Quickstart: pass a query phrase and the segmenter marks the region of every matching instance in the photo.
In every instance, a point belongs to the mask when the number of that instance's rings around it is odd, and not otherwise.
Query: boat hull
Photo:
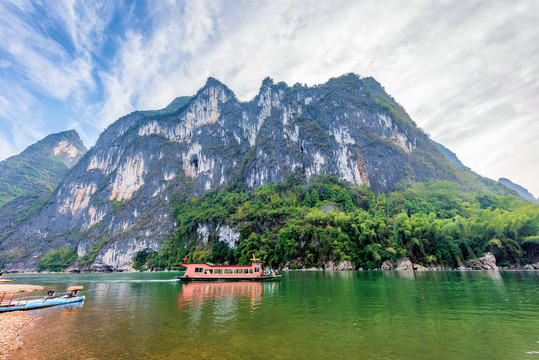
[[[213,282],[218,281],[224,281],[228,282],[233,281],[269,281],[280,280],[281,275],[277,275],[275,276],[270,276],[252,277],[244,278],[246,277],[239,278],[241,277],[207,277],[209,276],[201,277],[192,277],[178,276],[175,278],[179,281],[189,282],[190,281],[209,281]]]
[[[76,297],[66,298],[63,297],[50,299],[44,300],[46,301],[40,300],[33,300],[24,305],[16,306],[6,306],[0,307],[0,312],[14,311],[23,310],[28,310],[48,307],[67,304],[72,303],[80,302],[84,300],[86,296],[80,296]]]

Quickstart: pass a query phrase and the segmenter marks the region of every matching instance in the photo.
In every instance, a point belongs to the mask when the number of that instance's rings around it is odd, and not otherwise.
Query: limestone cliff
[[[239,102],[230,88],[210,77],[205,86],[192,97],[179,97],[165,109],[154,111],[138,111],[121,118],[104,131],[96,143],[68,174],[39,214],[23,224],[2,242],[4,265],[9,268],[33,269],[38,260],[48,251],[65,245],[75,249],[84,264],[95,268],[128,269],[134,255],[140,250],[156,250],[174,230],[170,200],[181,201],[208,190],[227,186],[255,188],[268,182],[278,182],[298,168],[308,177],[322,173],[333,174],[350,183],[368,185],[376,192],[393,190],[399,182],[412,182],[440,179],[460,182],[465,186],[482,186],[482,182],[452,165],[429,138],[418,128],[399,104],[394,101],[374,79],[348,74],[314,87],[295,85],[291,87],[265,78],[257,96],[249,102]],[[221,228],[224,241],[234,241],[229,229]]]

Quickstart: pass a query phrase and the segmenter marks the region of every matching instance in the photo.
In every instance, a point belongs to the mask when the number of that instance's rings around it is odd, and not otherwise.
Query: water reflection
[[[210,304],[221,309],[226,308],[233,310],[235,304],[249,302],[252,308],[256,308],[261,302],[264,289],[262,282],[217,282],[213,283],[207,282],[200,283],[185,283],[178,298],[178,310],[196,307],[206,304]]]

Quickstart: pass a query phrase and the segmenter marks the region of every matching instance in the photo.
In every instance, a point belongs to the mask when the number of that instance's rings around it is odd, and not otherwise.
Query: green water
[[[13,354],[14,359],[319,359],[539,359],[539,280],[539,272],[287,272],[279,282],[257,283],[181,283],[169,281],[175,273],[50,275],[17,277],[18,283],[41,284],[61,291],[71,285],[85,285],[86,301],[82,305],[35,311],[36,319],[25,333],[23,349]]]

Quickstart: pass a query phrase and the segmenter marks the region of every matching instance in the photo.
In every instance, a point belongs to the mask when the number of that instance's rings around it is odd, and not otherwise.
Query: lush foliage
[[[174,212],[178,222],[177,234],[157,253],[145,254],[146,267],[175,268],[185,255],[191,261],[247,263],[252,256],[259,257],[275,267],[291,261],[306,266],[322,266],[329,261],[348,260],[358,267],[371,268],[379,267],[385,259],[393,260],[406,256],[413,262],[426,265],[456,266],[466,259],[479,257],[486,251],[493,252],[501,265],[531,261],[539,256],[539,206],[510,197],[461,192],[456,183],[444,182],[419,183],[402,191],[376,195],[365,186],[351,187],[331,176],[324,175],[313,178],[309,183],[299,174],[290,175],[285,183],[267,184],[253,191],[230,191],[210,192],[179,204]],[[239,243],[234,250],[219,240],[218,227],[227,224],[241,233]],[[208,225],[210,231],[207,241],[202,241],[198,229],[200,224]],[[141,267],[141,257],[136,264]]]
[[[77,254],[76,250],[66,246],[64,246],[49,252],[42,258],[38,264],[38,271],[49,271],[58,272],[63,271],[69,266],[74,263],[77,258]]]
[[[105,236],[88,252],[88,253],[78,259],[77,262],[80,267],[87,267],[94,262],[99,252],[102,248],[103,246],[109,242],[110,242],[110,238]],[[89,233],[87,231],[83,236],[83,237]]]

